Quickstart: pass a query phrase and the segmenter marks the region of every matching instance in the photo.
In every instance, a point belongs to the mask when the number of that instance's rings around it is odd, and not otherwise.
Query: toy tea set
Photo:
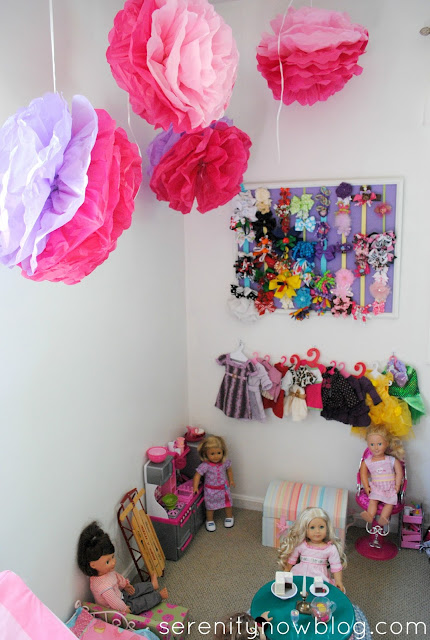
[[[320,622],[329,622],[336,608],[336,604],[325,596],[329,593],[329,589],[321,576],[315,576],[309,589],[310,593],[315,596],[312,601],[308,602],[307,599],[308,594],[306,590],[306,576],[303,576],[303,583],[300,595],[302,599],[296,602],[296,608],[291,613],[292,620],[297,622],[299,614],[311,615]],[[294,597],[298,591],[297,586],[293,581],[293,576],[292,572],[277,571],[275,575],[275,582],[272,583],[271,589],[273,594],[281,599],[288,599]]]

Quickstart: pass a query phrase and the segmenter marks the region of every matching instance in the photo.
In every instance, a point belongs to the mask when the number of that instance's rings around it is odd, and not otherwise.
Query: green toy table
[[[329,591],[326,597],[337,604],[331,621],[327,623],[327,632],[321,622],[316,628],[316,620],[310,615],[300,614],[296,629],[291,621],[291,611],[296,608],[296,604],[301,598],[299,593],[302,587],[303,576],[294,576],[294,582],[298,588],[295,596],[289,599],[281,599],[272,593],[271,588],[273,581],[266,583],[254,596],[251,606],[251,614],[254,618],[260,616],[264,611],[269,611],[269,617],[273,617],[271,623],[273,630],[268,626],[265,627],[265,635],[271,640],[295,640],[299,638],[307,640],[347,640],[352,634],[355,618],[353,607],[347,596],[334,586],[326,583],[329,587]],[[311,602],[314,597],[308,590],[313,581],[313,577],[307,579],[308,602]]]

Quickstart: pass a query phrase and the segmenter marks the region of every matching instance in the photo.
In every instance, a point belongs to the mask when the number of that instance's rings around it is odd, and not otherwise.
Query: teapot
[[[325,623],[329,622],[333,614],[336,609],[337,604],[326,597],[322,596],[313,598],[310,604],[311,609],[311,613],[317,620]]]

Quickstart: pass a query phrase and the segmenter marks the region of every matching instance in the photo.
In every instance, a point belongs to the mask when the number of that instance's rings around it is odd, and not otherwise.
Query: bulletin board
[[[241,193],[232,201],[231,229],[235,234],[235,282],[231,287],[231,294],[236,297],[246,297],[254,304],[259,316],[276,312],[288,312],[294,319],[301,320],[313,315],[350,316],[362,320],[375,316],[398,317],[403,183],[402,178],[361,178],[326,181],[305,181],[297,183],[255,183],[243,185]]]

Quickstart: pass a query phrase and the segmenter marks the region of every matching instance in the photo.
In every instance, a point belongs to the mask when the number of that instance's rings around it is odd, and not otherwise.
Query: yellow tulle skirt
[[[412,429],[412,419],[409,407],[404,400],[389,395],[388,389],[393,378],[392,373],[382,374],[376,378],[370,375],[370,371],[365,373],[374,386],[382,401],[382,402],[375,406],[369,396],[366,397],[366,403],[369,407],[369,416],[373,425],[385,425],[392,435],[401,439],[405,439],[414,435]],[[367,427],[352,427],[351,431],[353,434],[366,438]]]

